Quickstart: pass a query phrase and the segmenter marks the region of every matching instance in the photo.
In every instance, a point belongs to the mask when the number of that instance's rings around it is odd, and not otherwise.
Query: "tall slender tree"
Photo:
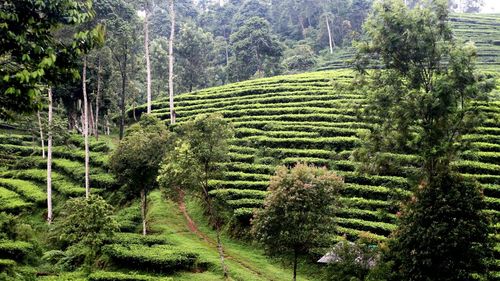
[[[170,124],[175,124],[176,120],[176,115],[174,105],[174,50],[175,28],[175,13],[174,0],[169,0],[169,8],[170,22],[171,24],[170,28],[169,47],[169,78],[168,82],[169,90],[169,98],[170,120]]]
[[[53,219],[52,200],[52,118],[52,113],[53,115],[52,108],[53,104],[52,103],[52,89],[50,86],[48,89],[48,127],[47,136],[48,134],[47,141],[47,181],[46,179],[47,185],[47,220],[48,224],[51,224]]]
[[[147,75],[146,79],[147,87],[146,86],[147,94],[147,114],[151,113],[151,103],[152,99],[151,92],[151,67],[149,49],[150,45],[149,34],[149,16],[151,8],[151,4],[149,0],[146,0],[144,7],[144,21],[143,25],[144,39],[144,52],[146,63],[146,75]]]
[[[87,93],[86,81],[87,77],[87,58],[85,57],[83,58],[82,81],[83,103],[84,110],[83,117],[83,131],[84,135],[85,157],[85,190],[86,198],[89,198],[90,193],[89,178],[89,107]]]

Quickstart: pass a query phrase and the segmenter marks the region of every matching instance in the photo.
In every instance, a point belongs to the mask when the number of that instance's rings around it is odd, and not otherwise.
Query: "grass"
[[[166,234],[168,239],[184,250],[197,252],[201,259],[211,264],[207,271],[200,273],[179,273],[173,276],[175,280],[223,280],[222,275],[222,271],[215,245],[208,243],[189,230],[186,222],[176,203],[162,198],[160,192],[154,191],[149,197],[151,201],[150,212],[148,218],[153,232]],[[226,260],[231,280],[251,281],[266,280],[289,280],[291,277],[291,269],[283,268],[279,262],[268,259],[260,249],[254,245],[231,239],[224,235],[223,242],[226,250],[226,254],[230,256]],[[208,226],[200,204],[192,198],[187,201],[187,207],[190,215],[196,223],[199,230],[205,234],[213,241],[215,240],[215,232]],[[301,280],[310,280],[306,274],[302,273],[299,278]]]

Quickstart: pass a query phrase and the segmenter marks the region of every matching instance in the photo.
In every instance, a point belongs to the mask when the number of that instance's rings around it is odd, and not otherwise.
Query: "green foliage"
[[[174,147],[167,152],[162,164],[158,180],[163,187],[170,190],[180,188],[191,188],[195,190],[203,192],[203,196],[207,199],[210,184],[209,180],[214,179],[220,176],[221,170],[218,164],[228,160],[229,146],[228,142],[233,136],[232,126],[218,114],[211,115],[201,115],[192,120],[181,125],[181,138],[175,143]]]
[[[276,66],[282,55],[282,49],[276,37],[272,35],[269,23],[263,18],[255,16],[247,19],[243,25],[234,33],[230,37],[232,48],[234,52],[234,60],[230,62],[229,71],[231,80],[236,81],[246,80],[255,75],[258,77],[264,77],[264,73],[276,73]]]
[[[0,178],[0,186],[3,186],[11,190],[20,194],[25,198],[32,202],[34,202],[38,204],[42,204],[46,199],[45,193],[43,191],[40,187],[28,181],[19,180],[15,179],[10,179]]]
[[[159,245],[166,245],[171,244],[169,240],[164,236],[160,235],[149,235],[145,236],[140,234],[132,233],[115,233],[111,240],[112,243],[116,244],[125,245],[136,244],[140,244],[148,246]]]
[[[33,245],[31,243],[20,241],[4,240],[0,240],[0,258],[5,259],[11,259],[20,261],[32,252],[33,249]]]
[[[113,244],[105,246],[104,251],[111,259],[113,263],[119,265],[132,269],[136,269],[162,273],[169,273],[180,270],[188,270],[193,268],[198,258],[198,254],[187,251],[182,251],[181,249],[166,245],[158,245],[148,246],[133,244],[128,245]]]
[[[358,68],[363,73],[374,58],[378,58],[385,70],[375,71],[368,98],[368,106],[364,109],[367,120],[376,124],[366,138],[366,142],[362,149],[358,150],[356,156],[364,162],[376,166],[381,160],[376,156],[383,151],[414,153],[422,157],[425,174],[430,177],[442,167],[447,167],[462,147],[460,141],[462,136],[473,128],[477,124],[479,115],[473,101],[486,98],[484,94],[492,90],[491,85],[475,72],[476,48],[471,44],[463,45],[453,40],[451,30],[447,22],[448,12],[445,1],[430,1],[428,5],[410,10],[400,1],[387,0],[376,3],[372,14],[364,25],[370,41],[359,43]],[[405,30],[407,36],[399,36],[401,30]]]
[[[125,184],[130,188],[135,190],[150,189],[155,181],[159,164],[163,156],[163,151],[165,151],[169,136],[169,132],[163,122],[152,116],[143,116],[139,122],[128,129],[124,138],[113,152],[110,158],[110,167],[120,183]]]
[[[162,281],[170,281],[174,279],[167,277],[159,277],[140,274],[131,272],[131,273],[114,272],[104,271],[98,271],[89,275],[88,278],[89,281],[157,281],[155,280]]]
[[[401,214],[400,225],[389,245],[392,250],[390,260],[396,261],[393,270],[399,273],[398,280],[475,280],[473,274],[484,275],[488,272],[488,264],[492,256],[490,240],[488,233],[490,232],[489,219],[481,210],[485,208],[485,204],[477,184],[454,174],[444,174],[428,183],[423,182]]]
[[[363,281],[368,276],[370,269],[374,266],[378,259],[378,252],[376,246],[365,240],[359,240],[353,243],[346,240],[342,240],[333,247],[330,253],[334,255],[336,259],[328,263],[326,270],[326,280],[339,281]]]
[[[263,244],[267,252],[272,255],[294,255],[294,267],[296,269],[297,255],[309,253],[313,248],[328,246],[330,239],[335,227],[335,210],[338,204],[338,195],[343,183],[340,177],[324,168],[318,168],[299,163],[293,168],[279,167],[270,182],[269,191],[264,203],[264,209],[258,210],[252,223],[252,232],[258,241]]]
[[[118,229],[118,225],[112,216],[114,208],[98,195],[91,195],[88,199],[84,198],[74,198],[66,201],[59,214],[54,221],[53,227],[51,231],[52,238],[55,239],[55,244],[59,244],[64,251],[64,258],[58,261],[58,264],[70,267],[78,266],[83,262],[84,266],[88,268],[92,268],[101,254],[101,249],[106,241],[113,236],[114,232]]]
[[[75,26],[89,21],[93,17],[92,1],[43,1],[17,0],[15,1],[4,1],[2,7],[0,31],[4,35],[0,41],[0,62],[3,66],[0,73],[0,99],[1,103],[0,112],[0,118],[11,118],[13,112],[31,112],[39,108],[41,92],[44,88],[43,85],[54,84],[66,74],[78,77],[77,63],[80,55],[87,52],[96,44],[100,43],[104,40],[103,27],[98,25],[95,29],[69,33],[70,40],[58,40],[53,33],[54,30],[63,26]]]

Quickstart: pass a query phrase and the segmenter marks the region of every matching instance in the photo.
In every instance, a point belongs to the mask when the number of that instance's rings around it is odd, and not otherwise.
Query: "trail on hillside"
[[[196,224],[190,216],[187,210],[184,199],[184,192],[179,190],[178,205],[179,209],[183,215],[186,220],[188,228],[191,232],[195,234],[206,242],[211,246],[217,249],[217,242],[211,238],[201,231],[199,229]],[[247,269],[257,275],[267,279],[268,280],[273,281],[274,279],[264,275],[262,272],[255,268],[250,264],[244,261],[240,258],[236,256],[228,251],[227,247],[224,247],[224,255],[225,259],[227,259],[237,263],[243,267]]]

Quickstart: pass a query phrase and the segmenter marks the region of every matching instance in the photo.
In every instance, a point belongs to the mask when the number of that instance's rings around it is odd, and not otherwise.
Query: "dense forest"
[[[482,14],[482,0],[14,0],[0,2],[0,280],[370,280],[459,281],[500,279],[499,223],[500,201],[500,14]]]

